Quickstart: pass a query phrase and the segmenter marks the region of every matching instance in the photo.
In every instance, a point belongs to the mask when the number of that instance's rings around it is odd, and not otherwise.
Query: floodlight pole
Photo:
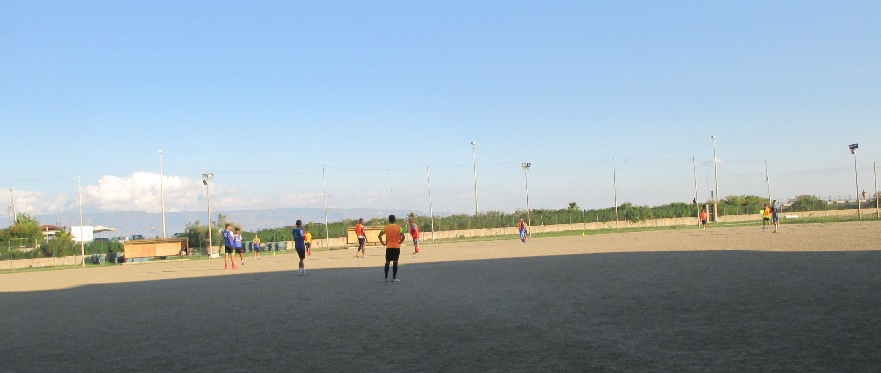
[[[856,193],[855,195],[857,200],[858,208],[858,219],[862,220],[861,219],[862,215],[861,214],[861,206],[860,193],[857,162],[856,149],[857,151],[857,144],[851,144],[850,147],[851,152],[854,158],[855,181],[856,189]]]
[[[698,190],[698,181],[696,173],[696,161],[694,156],[692,157],[693,169],[694,184],[695,192],[695,196],[694,198],[697,216],[698,218],[697,225],[699,226],[701,225],[700,216],[700,206]]]
[[[79,236],[80,240],[82,263],[82,267],[85,268],[84,240],[83,214],[82,201],[81,182],[81,178],[78,174],[78,198],[80,218],[80,234]]]
[[[476,157],[476,142],[471,141],[473,156],[473,166],[474,184],[475,206],[475,217],[479,216],[479,206],[478,193],[477,180]]]
[[[531,227],[531,211],[529,203],[528,175],[528,173],[531,167],[531,163],[527,162],[523,162],[522,167],[524,171],[525,181],[526,202],[527,212],[527,225]]]
[[[772,201],[771,196],[771,191],[769,175],[767,162],[767,158],[765,161],[765,171],[766,181],[768,196],[769,205],[770,205]]]
[[[431,186],[430,167],[426,166],[427,173],[428,187],[429,208],[430,216],[431,228],[432,242],[435,242],[434,233],[433,208],[432,201]]]
[[[713,161],[714,169],[715,185],[714,208],[714,214],[713,221],[718,223],[718,203],[719,205],[718,170],[717,163],[718,163],[716,147],[716,141],[717,137],[714,135],[711,137],[713,141]]]
[[[167,239],[166,228],[165,203],[164,199],[163,174],[162,160],[163,150],[158,150],[160,169],[160,193],[161,201],[162,223],[162,237]]]
[[[328,216],[327,203],[326,180],[326,168],[323,164],[322,168],[323,190],[324,208],[326,237],[325,242],[325,248],[329,248],[329,235]]]
[[[10,191],[11,198],[12,216],[13,220],[11,225],[18,220],[17,219],[17,218],[15,206],[15,202],[13,189],[9,189]]]
[[[876,199],[876,218],[881,218],[881,206],[879,206],[879,197],[877,179],[877,173],[876,162],[873,162],[874,187],[874,192]]]
[[[210,258],[212,246],[212,230],[211,223],[210,200],[210,179],[213,178],[213,174],[207,172],[202,174],[203,183],[206,187],[207,209],[207,215],[208,219],[207,224],[208,246],[207,250]]]
[[[613,157],[613,181],[614,203],[615,207],[616,225],[616,230],[618,229],[619,225],[618,199],[617,196],[617,185],[616,174],[617,170],[616,169],[615,158]]]

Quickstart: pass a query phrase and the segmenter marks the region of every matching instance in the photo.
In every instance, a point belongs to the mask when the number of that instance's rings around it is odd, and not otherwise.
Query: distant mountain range
[[[298,218],[305,222],[324,222],[324,208],[281,208],[276,209],[236,211],[212,211],[212,221],[216,221],[218,214],[226,215],[228,220],[241,225],[245,231],[254,231],[259,229],[292,226]],[[116,232],[97,233],[95,237],[112,237],[139,234],[150,239],[162,235],[162,214],[132,211],[119,212],[83,213],[83,225],[100,225],[115,228]],[[392,211],[360,208],[352,209],[329,208],[327,212],[328,222],[362,218],[367,220],[373,217],[386,217],[391,213],[403,215],[412,212],[421,215],[428,215],[421,211]],[[186,212],[166,212],[166,232],[168,237],[184,231],[186,224],[198,221],[203,226],[207,220],[207,211],[190,211]],[[35,216],[40,223],[68,227],[81,225],[78,211]],[[438,216],[450,215],[450,213],[434,213]]]

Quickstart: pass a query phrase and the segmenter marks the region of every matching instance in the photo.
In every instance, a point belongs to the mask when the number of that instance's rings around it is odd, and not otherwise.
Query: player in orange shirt
[[[360,252],[362,258],[366,258],[366,253],[365,249],[366,237],[364,230],[363,222],[364,222],[363,218],[359,218],[359,220],[355,227],[355,232],[358,239],[358,248],[355,257],[359,257]]]
[[[389,223],[380,232],[378,236],[380,243],[386,246],[386,262],[384,267],[385,275],[385,281],[388,281],[389,266],[393,261],[393,275],[392,282],[398,282],[401,280],[397,279],[398,266],[398,262],[400,255],[400,249],[401,245],[405,239],[403,228],[395,223],[396,219],[395,215],[389,215]],[[387,241],[383,239],[386,237]]]
[[[708,216],[706,211],[705,210],[701,210],[700,215],[701,225],[703,226],[703,230],[707,228]]]

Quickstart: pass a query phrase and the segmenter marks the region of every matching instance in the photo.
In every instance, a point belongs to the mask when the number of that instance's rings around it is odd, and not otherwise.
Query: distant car
[[[135,234],[128,237],[129,240],[143,240],[144,238],[144,236],[139,234]]]
[[[114,237],[109,240],[114,241],[120,242],[124,241],[128,239],[127,237]]]

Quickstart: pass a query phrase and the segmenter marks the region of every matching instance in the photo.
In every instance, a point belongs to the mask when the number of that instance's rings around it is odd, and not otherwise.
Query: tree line
[[[535,209],[530,211],[520,210],[512,212],[490,211],[482,212],[477,216],[465,214],[432,217],[410,213],[406,217],[414,220],[423,232],[437,231],[515,227],[520,217],[530,220],[532,225],[545,225],[623,221],[638,222],[651,219],[697,217],[701,208],[712,212],[712,200],[699,203],[676,202],[658,206],[636,205],[626,202],[616,207],[597,209],[581,209],[576,202],[570,202],[567,207],[559,209]],[[44,241],[39,223],[35,218],[23,213],[18,213],[12,225],[0,230],[0,250],[4,249],[3,259],[11,259],[79,255],[80,247],[69,232],[59,231],[52,240]],[[212,220],[210,228],[199,220],[186,224],[184,233],[179,236],[188,238],[190,248],[195,251],[207,252],[209,231],[212,246],[223,246],[221,232],[228,223],[233,229],[242,227],[223,214]],[[758,214],[767,202],[767,198],[751,195],[727,196],[718,202],[719,215]],[[785,203],[784,211],[808,211],[856,208],[851,204],[831,204],[814,195],[801,195]],[[345,237],[347,229],[357,223],[356,218],[327,223],[327,231],[323,222],[304,222],[304,229],[311,231],[315,238],[334,238]],[[256,235],[264,242],[291,241],[291,226],[261,229],[255,232],[242,231],[243,241],[252,241]],[[84,245],[86,254],[103,254],[123,251],[122,242],[93,242]],[[372,217],[364,222],[368,226],[380,226],[387,223],[387,218]],[[875,207],[874,200],[863,207],[870,208]],[[398,223],[403,225],[405,217],[399,217]]]

